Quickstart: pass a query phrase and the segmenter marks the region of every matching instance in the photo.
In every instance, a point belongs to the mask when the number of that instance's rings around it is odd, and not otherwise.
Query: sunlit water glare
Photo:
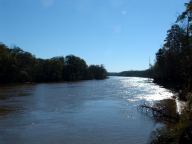
[[[15,143],[22,144],[44,144],[42,143],[51,144],[64,144],[62,143],[77,144],[144,144],[148,142],[151,136],[151,132],[160,126],[155,120],[137,111],[137,106],[146,102],[153,103],[159,100],[170,98],[174,95],[172,92],[155,84],[151,80],[144,78],[111,77],[109,79],[97,81],[96,80],[88,81],[65,83],[36,84],[32,85],[5,86],[0,88],[0,144],[11,144]]]
[[[123,78],[120,80],[124,88],[128,90],[125,90],[127,94],[125,98],[127,98],[127,100],[132,101],[146,100],[147,101],[155,101],[172,98],[172,97],[174,94],[169,90],[162,87],[158,85],[153,83],[152,80],[153,79],[143,78],[138,78],[134,77],[136,78],[127,78],[125,79]]]

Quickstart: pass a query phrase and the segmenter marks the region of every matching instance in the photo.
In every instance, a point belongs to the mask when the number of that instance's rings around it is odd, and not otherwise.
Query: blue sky
[[[0,41],[10,46],[16,45],[27,51],[33,53],[36,57],[47,58],[55,56],[65,56],[69,54],[73,54],[81,57],[86,60],[88,64],[104,64],[108,71],[118,72],[125,70],[139,70],[148,68],[149,56],[152,62],[154,61],[156,51],[162,46],[166,33],[166,32],[175,21],[180,12],[184,11],[184,4],[188,0],[0,0],[0,16],[1,20],[0,25]]]

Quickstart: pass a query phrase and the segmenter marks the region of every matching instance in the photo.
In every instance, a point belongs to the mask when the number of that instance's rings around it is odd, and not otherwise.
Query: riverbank
[[[192,99],[188,99],[187,101],[180,101],[180,103],[178,99],[176,99],[177,111],[177,112],[179,115],[179,120],[175,123],[170,123],[164,127],[156,130],[157,131],[154,131],[151,139],[152,139],[150,143],[153,144],[191,144],[192,142]],[[168,109],[173,106],[171,105],[166,105],[166,108]],[[189,95],[185,97],[189,97],[190,93],[187,94]]]

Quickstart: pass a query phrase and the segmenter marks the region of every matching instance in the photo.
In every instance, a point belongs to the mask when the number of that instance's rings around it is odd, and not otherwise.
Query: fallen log
[[[179,114],[173,115],[171,115],[169,111],[165,107],[161,106],[151,106],[145,104],[141,105],[137,108],[140,110],[143,112],[144,112],[148,115],[153,115],[151,116],[159,120],[162,120],[175,122],[179,120]]]

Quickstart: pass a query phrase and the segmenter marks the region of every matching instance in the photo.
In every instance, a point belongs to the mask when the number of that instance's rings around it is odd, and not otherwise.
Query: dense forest
[[[152,76],[155,82],[160,84],[164,86],[168,86],[173,88],[179,92],[179,98],[187,101],[187,105],[180,117],[179,121],[171,127],[158,130],[156,136],[151,143],[156,144],[192,144],[192,0],[191,0],[185,4],[186,8],[184,12],[179,15],[176,21],[167,32],[166,38],[165,38],[163,46],[160,48],[156,54],[156,60],[155,64],[151,68],[152,72],[153,70]]]
[[[164,85],[171,85],[180,90],[188,92],[192,90],[192,1],[189,1],[191,2],[185,4],[186,6],[186,10],[180,15],[178,17],[176,21],[167,32],[167,35],[164,41],[162,48],[160,48],[156,54],[156,61],[153,67],[152,66],[154,80],[155,82],[160,83]]]
[[[18,47],[10,48],[4,44],[0,42],[0,83],[9,83],[32,82],[45,82],[68,81],[73,81],[93,79],[105,79],[107,76],[107,72],[103,65],[92,65],[88,66],[84,60],[80,58],[73,55],[69,55],[65,57],[54,57],[50,59],[44,59],[36,58],[35,56],[28,52],[24,51],[20,48]]]

